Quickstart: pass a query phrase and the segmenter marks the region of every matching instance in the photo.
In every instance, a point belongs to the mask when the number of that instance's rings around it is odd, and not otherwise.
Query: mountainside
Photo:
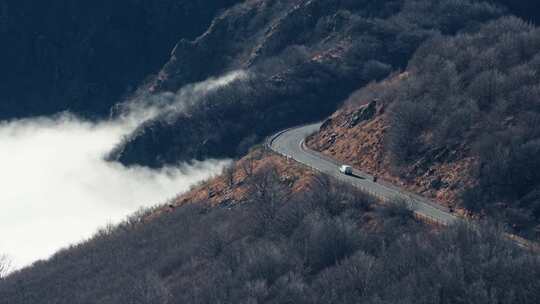
[[[5,119],[52,114],[67,110],[100,122],[106,117],[138,121],[141,115],[147,118],[105,157],[123,163],[104,164],[135,172],[143,166],[165,170],[141,170],[133,178],[160,180],[162,175],[175,175],[187,166],[174,167],[178,162],[229,157],[235,160],[218,175],[155,207],[137,211],[120,223],[99,229],[94,236],[61,250],[48,259],[11,272],[0,248],[0,304],[74,304],[279,303],[312,304],[475,303],[540,304],[540,215],[540,37],[538,1],[486,0],[185,0],[52,1],[0,0],[0,73],[0,125]],[[344,176],[332,157],[368,173]],[[80,141],[34,141],[23,147],[74,145]],[[80,179],[90,193],[108,197],[108,191]],[[401,190],[410,190],[450,208],[441,208]],[[281,132],[261,145],[274,132],[308,122],[318,122]],[[65,176],[78,180],[80,164],[75,157],[76,169]],[[320,129],[304,141],[304,136],[323,123]],[[72,191],[70,184],[61,183],[61,190]],[[82,122],[91,129],[95,124],[89,119]],[[142,183],[129,183],[127,192]],[[304,149],[305,145],[329,157]]]
[[[215,19],[206,33],[194,40],[182,40],[176,45],[171,58],[154,81],[147,86],[150,96],[143,94],[138,99],[147,99],[166,91],[176,92],[186,84],[240,70],[250,75],[212,93],[199,98],[194,102],[181,96],[173,100],[187,104],[178,111],[170,111],[144,124],[116,149],[113,158],[127,165],[138,164],[157,167],[183,160],[240,155],[252,144],[278,129],[322,118],[334,111],[339,103],[358,87],[386,76],[393,70],[405,67],[409,58],[423,41],[440,34],[452,35],[458,32],[474,30],[482,23],[504,15],[504,10],[483,2],[465,0],[459,1],[398,0],[386,1],[337,1],[333,0],[289,1],[258,0],[245,2],[226,11]]]
[[[414,56],[405,72],[364,88],[352,96],[343,108],[334,114],[308,142],[311,147],[404,186],[419,193],[482,215],[486,214],[501,219],[516,231],[531,237],[538,237],[540,232],[540,201],[538,195],[540,183],[539,134],[540,126],[540,85],[538,74],[540,67],[540,30],[516,17],[500,19],[484,26],[477,32],[450,37],[438,37],[423,45]]]
[[[170,204],[137,213],[118,226],[104,228],[88,241],[61,251],[47,261],[39,262],[0,281],[0,303],[101,303],[105,304],[128,303],[160,304],[177,303],[465,303],[539,303],[540,258],[501,238],[500,230],[484,226],[474,228],[460,225],[447,229],[439,229],[417,222],[410,211],[399,202],[381,206],[375,199],[269,152],[255,149],[220,176],[173,200]]]
[[[502,4],[512,12],[533,21],[537,21],[538,3],[534,1],[435,1],[413,0],[371,1],[261,1],[224,0],[220,1],[162,1],[158,3],[130,0],[73,3],[61,0],[38,3],[28,1],[1,0],[0,5],[0,38],[6,45],[0,51],[0,90],[0,119],[52,114],[67,110],[86,117],[102,118],[110,114],[118,103],[134,97],[145,98],[160,92],[175,91],[187,84],[218,76],[228,71],[242,69],[250,71],[258,83],[250,85],[248,91],[232,92],[235,101],[224,110],[224,114],[203,116],[199,112],[191,120],[169,114],[167,119],[161,117],[139,129],[126,144],[119,147],[117,158],[127,165],[136,163],[157,166],[195,157],[234,155],[273,130],[326,116],[336,109],[336,105],[357,87],[367,82],[380,79],[395,69],[403,68],[418,45],[435,32],[450,34],[460,30],[474,28],[477,24],[500,16],[506,10],[492,6]],[[204,121],[210,121],[223,129],[228,126],[233,131],[211,132]],[[175,134],[179,129],[187,132],[180,141],[169,139],[169,133]],[[239,111],[244,118],[240,120],[226,113]],[[253,109],[265,113],[253,115]],[[216,150],[214,143],[223,147]]]
[[[231,6],[236,0],[206,1],[174,1],[170,0],[150,1],[125,0],[109,1],[77,1],[55,0],[51,1],[1,0],[0,5],[0,39],[2,43],[0,50],[0,92],[0,120],[37,115],[47,115],[67,110],[89,117],[101,117],[109,115],[111,107],[130,94],[150,75],[156,73],[166,61],[175,43],[181,38],[192,39],[204,32],[217,12],[222,8]]]
[[[358,1],[317,0],[273,1],[161,1],[157,3],[129,0],[75,4],[59,0],[47,3],[5,0],[0,3],[0,38],[10,46],[0,50],[0,88],[4,94],[0,98],[0,119],[51,114],[67,110],[88,117],[103,117],[117,112],[115,106],[126,99],[154,99],[164,92],[175,92],[186,85],[237,70],[249,71],[250,79],[219,93],[227,96],[223,98],[209,96],[190,109],[190,113],[166,113],[142,126],[116,149],[113,157],[128,165],[139,164],[156,167],[184,160],[241,155],[249,146],[275,130],[328,116],[356,88],[371,81],[382,79],[393,70],[404,68],[411,55],[422,42],[438,33],[449,34],[473,29],[481,23],[494,19],[506,13],[505,8],[495,6],[503,3],[511,11],[535,20],[536,4],[531,1],[430,1],[422,0]]]

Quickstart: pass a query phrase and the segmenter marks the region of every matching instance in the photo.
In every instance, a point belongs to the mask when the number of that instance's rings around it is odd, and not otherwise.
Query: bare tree
[[[159,278],[158,274],[150,273],[140,274],[132,279],[132,285],[128,292],[122,295],[123,300],[135,304],[165,304],[170,303],[171,297],[170,292],[163,281]]]
[[[253,195],[252,200],[256,205],[256,212],[255,216],[262,225],[261,228],[266,229],[270,222],[274,220],[279,209],[288,199],[290,192],[286,185],[283,184],[275,167],[271,166],[261,170],[252,176],[250,182],[251,192]]]
[[[430,115],[425,115],[431,111],[426,103],[404,100],[395,104],[391,110],[392,124],[387,137],[387,146],[396,164],[403,164],[417,156],[418,152],[422,146],[421,134],[430,123]]]
[[[235,170],[235,164],[231,164],[231,165],[226,167],[223,172],[223,176],[226,184],[229,188],[232,188],[234,186]]]
[[[246,178],[246,179],[250,179],[252,176],[254,172],[255,168],[255,160],[253,157],[249,156],[242,160],[240,165]]]
[[[0,279],[4,278],[8,273],[11,269],[11,263],[9,259],[6,255],[0,255]]]
[[[271,204],[275,203],[282,202],[288,192],[285,185],[281,182],[279,174],[277,170],[274,166],[270,166],[265,168],[253,176],[251,184],[252,189],[251,189],[256,201],[267,204]]]

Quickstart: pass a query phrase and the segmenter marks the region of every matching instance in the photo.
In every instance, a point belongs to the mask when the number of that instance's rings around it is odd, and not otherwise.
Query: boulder
[[[323,123],[320,128],[320,131],[328,129],[332,124],[333,122],[332,118],[327,118],[329,119],[326,119]]]
[[[377,111],[377,101],[373,99],[368,105],[361,108],[354,113],[348,123],[348,127],[350,128],[354,127],[360,123],[366,121],[371,120],[375,115]]]

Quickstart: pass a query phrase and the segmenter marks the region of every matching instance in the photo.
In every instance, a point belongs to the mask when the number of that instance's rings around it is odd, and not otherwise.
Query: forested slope
[[[286,1],[254,0],[232,5],[228,3],[182,2],[184,6],[143,2],[95,4],[109,12],[79,25],[73,20],[58,22],[65,28],[85,28],[65,37],[76,46],[60,47],[58,55],[55,47],[26,47],[51,38],[17,40],[16,30],[6,37],[17,49],[44,50],[39,60],[52,64],[38,67],[26,83],[15,84],[5,72],[6,101],[0,107],[28,114],[68,109],[99,116],[107,112],[130,83],[139,89],[127,102],[115,108],[117,112],[137,103],[181,103],[143,125],[114,151],[112,157],[126,163],[157,167],[186,159],[242,155],[265,136],[278,129],[326,117],[356,91],[342,109],[329,119],[312,145],[331,155],[339,154],[386,177],[391,175],[406,186],[424,187],[427,191],[452,191],[458,206],[503,220],[506,226],[494,227],[481,221],[478,226],[434,227],[418,222],[400,200],[384,205],[373,198],[266,151],[257,148],[218,177],[161,206],[136,213],[117,226],[106,227],[91,238],[0,280],[0,303],[319,303],[540,303],[540,258],[501,237],[507,228],[533,237],[539,220],[539,97],[540,42],[538,29],[522,19],[507,16],[510,11],[493,4],[503,1],[441,0],[342,1],[332,0]],[[56,19],[57,7],[23,1],[3,6],[2,26],[14,29],[25,14],[13,14],[13,7],[36,14],[28,20]],[[186,99],[181,87],[234,71],[243,71],[247,75],[218,88]],[[64,90],[55,87],[51,72],[57,68],[57,55],[67,67],[77,70],[96,62],[96,73],[65,74]],[[16,57],[14,49],[6,48],[5,64],[23,76],[36,65],[35,55]],[[98,90],[97,99],[73,99],[93,76],[115,88]],[[177,43],[163,68],[140,87],[137,83],[167,60],[169,43],[177,42],[178,36],[186,38]],[[87,45],[88,37],[108,37],[100,52]],[[505,1],[514,12],[521,11],[535,21],[535,11]],[[160,37],[126,35],[137,30],[150,31]],[[86,13],[74,3],[73,10],[61,16],[78,16]],[[103,54],[102,60],[85,61],[86,52]],[[37,105],[34,100],[39,91],[52,99]],[[156,50],[145,49],[150,44],[139,39],[158,39]],[[105,29],[87,36],[88,23]],[[190,28],[190,18],[200,18],[200,27]],[[164,25],[170,21],[179,32],[171,33]],[[115,66],[108,78],[101,76],[109,65]],[[118,21],[120,34],[107,30]],[[217,17],[203,34],[207,22],[217,13]],[[35,21],[46,32],[48,22]],[[154,26],[140,28],[142,19]],[[112,12],[129,15],[117,18],[108,14]],[[28,99],[14,98],[16,90]],[[176,18],[193,10],[188,19]],[[62,8],[72,7],[66,2],[58,2]]]
[[[540,30],[518,18],[506,17],[487,24],[476,32],[449,37],[440,36],[424,44],[413,57],[405,73],[363,89],[353,96],[345,108],[336,114],[317,137],[313,139],[312,147],[334,154],[381,174],[387,174],[389,178],[398,177],[399,181],[426,195],[431,195],[449,203],[464,207],[478,214],[487,214],[501,219],[516,231],[538,238],[540,231],[540,202],[538,194],[540,182],[539,134],[540,126],[540,84],[538,76],[540,69]],[[364,122],[351,123],[358,114],[358,106],[374,100],[378,103],[378,113]],[[372,144],[372,147],[358,148],[363,142]]]
[[[342,303],[537,303],[540,299],[540,259],[500,238],[500,231],[486,226],[474,228],[461,225],[440,231],[416,222],[411,213],[399,203],[382,206],[373,199],[349,187],[310,173],[283,159],[263,153],[256,153],[241,161],[234,170],[178,199],[179,207],[150,210],[134,215],[119,226],[103,229],[87,242],[62,251],[49,260],[15,273],[0,283],[0,303],[104,303]],[[248,188],[240,200],[226,199],[230,192]],[[199,200],[183,201],[198,196]]]
[[[244,85],[244,89],[232,89],[226,105],[218,105],[219,114],[201,106],[191,120],[176,114],[158,118],[142,127],[119,150],[117,158],[127,165],[136,163],[155,166],[195,157],[234,155],[273,130],[325,116],[335,110],[337,104],[358,86],[385,76],[389,71],[405,67],[411,55],[421,42],[436,33],[453,34],[458,31],[469,30],[484,22],[512,12],[535,22],[538,10],[536,1],[505,1],[441,0],[343,1],[327,0],[305,1],[161,1],[157,3],[127,0],[111,2],[101,1],[75,3],[59,0],[46,3],[5,0],[0,3],[0,37],[6,45],[0,51],[0,90],[0,119],[51,114],[67,110],[87,117],[102,118],[109,115],[113,106],[135,96],[146,98],[167,91],[175,92],[186,84],[218,76],[228,71],[242,69],[252,72],[255,84]],[[169,139],[181,129],[186,131],[181,140]],[[212,132],[217,128],[230,131]]]
[[[456,1],[438,0],[346,1],[324,0],[302,1],[271,1],[260,0],[246,2],[228,10],[216,18],[207,32],[193,41],[183,40],[176,46],[171,58],[151,87],[152,92],[176,91],[184,85],[235,70],[245,70],[250,76],[193,102],[185,101],[188,107],[176,112],[168,112],[143,125],[116,150],[115,158],[126,164],[140,164],[156,167],[186,159],[239,155],[246,150],[242,147],[250,145],[276,130],[309,121],[320,119],[334,111],[339,103],[358,87],[384,77],[394,70],[404,68],[417,47],[428,38],[441,34],[453,35],[461,31],[472,31],[483,23],[497,18],[504,14],[504,10],[484,2],[465,0]]]

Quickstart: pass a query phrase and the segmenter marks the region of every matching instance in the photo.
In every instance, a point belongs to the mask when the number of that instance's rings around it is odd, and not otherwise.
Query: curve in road
[[[430,221],[443,225],[447,225],[455,222],[458,218],[443,207],[427,199],[409,192],[404,191],[390,184],[378,182],[373,182],[373,178],[369,174],[355,169],[352,176],[341,174],[338,169],[341,163],[320,153],[307,148],[304,144],[305,138],[319,130],[321,123],[316,123],[285,130],[278,133],[270,137],[267,142],[267,146],[274,151],[288,158],[291,158],[320,172],[329,175],[354,186],[379,198],[384,201],[400,198],[406,200],[416,215]]]

